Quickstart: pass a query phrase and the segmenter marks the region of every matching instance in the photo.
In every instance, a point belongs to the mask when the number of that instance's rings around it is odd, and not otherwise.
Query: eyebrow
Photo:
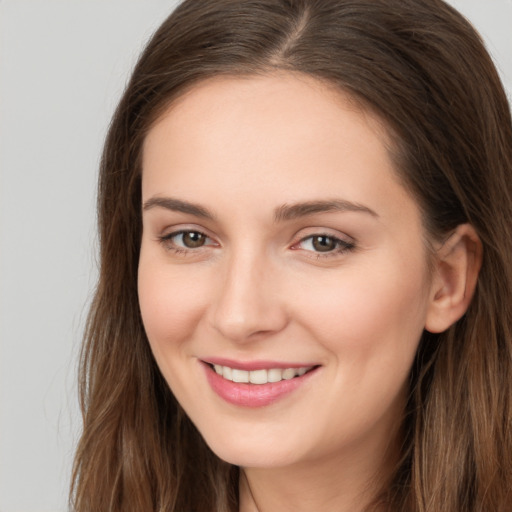
[[[202,206],[190,202],[168,197],[153,197],[143,203],[143,210],[146,211],[156,207],[160,207],[168,210],[180,212],[193,215],[197,217],[213,220],[215,217],[212,213]]]
[[[328,200],[324,200],[300,202],[292,204],[285,204],[275,209],[274,218],[274,222],[282,222],[312,215],[319,213],[338,212],[362,212],[377,218],[380,217],[375,211],[363,205],[342,199],[332,199]],[[143,210],[146,211],[156,207],[163,208],[172,211],[176,211],[211,220],[215,220],[215,215],[207,209],[200,205],[174,198],[168,197],[153,197],[143,203]]]
[[[276,209],[275,216],[275,221],[278,222],[294,219],[319,213],[334,212],[360,212],[368,214],[378,219],[379,215],[375,211],[363,205],[342,199],[325,200],[303,202],[292,204],[286,204]]]

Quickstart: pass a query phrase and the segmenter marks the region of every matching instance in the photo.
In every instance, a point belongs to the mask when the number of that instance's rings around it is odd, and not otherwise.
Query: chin
[[[264,436],[263,439],[248,435],[241,438],[233,435],[226,436],[215,436],[211,439],[205,437],[205,441],[213,452],[221,459],[231,464],[242,467],[265,468],[271,468],[287,466],[296,463],[300,456],[298,450],[289,444],[285,445],[282,440],[273,440]]]

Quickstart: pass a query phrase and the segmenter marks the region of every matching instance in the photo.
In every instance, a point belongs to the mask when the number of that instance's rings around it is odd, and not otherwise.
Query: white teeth
[[[244,370],[234,369],[232,371],[232,378],[233,382],[242,383],[248,383],[249,381],[249,372]]]
[[[232,375],[232,370],[230,367],[224,366],[225,367],[221,367],[222,371],[220,374],[226,379],[231,381],[233,380]],[[219,373],[218,371],[217,373]]]
[[[288,368],[282,371],[282,378],[286,380],[289,380],[293,378],[296,374],[295,370],[292,368]]]
[[[267,375],[267,370],[263,369],[262,370],[258,370],[252,371],[249,372],[249,382],[253,384],[264,384],[268,382]]]
[[[289,380],[297,376],[301,376],[314,367],[287,368],[285,369],[266,369],[247,371],[219,365],[214,365],[214,369],[216,373],[222,376],[226,379],[238,383],[265,384],[278,382],[282,380]]]
[[[282,370],[278,369],[271,369],[267,371],[268,375],[267,380],[272,383],[274,382],[278,382],[283,379],[282,378]]]

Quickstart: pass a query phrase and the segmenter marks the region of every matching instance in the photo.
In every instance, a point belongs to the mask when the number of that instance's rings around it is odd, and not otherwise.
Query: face
[[[371,456],[386,446],[402,415],[409,372],[426,319],[430,294],[427,258],[419,207],[400,183],[386,148],[386,132],[377,119],[359,109],[349,98],[308,77],[283,74],[246,78],[216,78],[198,85],[174,103],[151,129],[144,144],[142,189],[143,227],[138,284],[142,317],[153,354],[170,388],[214,452],[231,463],[248,467],[276,467],[365,453]]]

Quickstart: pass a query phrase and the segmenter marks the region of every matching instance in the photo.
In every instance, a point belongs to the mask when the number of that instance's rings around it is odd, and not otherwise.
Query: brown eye
[[[322,254],[326,256],[341,254],[345,252],[353,250],[355,247],[355,243],[343,240],[337,237],[326,234],[315,234],[302,239],[298,245],[299,248],[309,252],[316,253],[318,257]]]
[[[217,245],[205,234],[198,231],[184,231],[173,232],[167,235],[160,237],[160,242],[166,249],[181,252],[189,250],[199,249],[205,246],[212,246]]]
[[[319,235],[312,237],[311,242],[313,247],[315,251],[320,252],[328,252],[336,249],[338,241],[332,237],[327,236],[323,235]]]
[[[197,248],[201,247],[205,244],[207,237],[203,233],[191,231],[181,233],[181,241],[183,246],[187,248]]]

